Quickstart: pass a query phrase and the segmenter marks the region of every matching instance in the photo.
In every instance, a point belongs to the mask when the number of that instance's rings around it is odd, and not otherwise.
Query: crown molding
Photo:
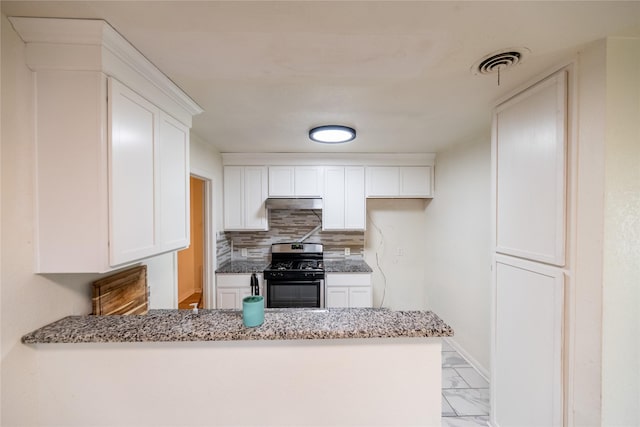
[[[276,166],[280,165],[289,166],[294,165],[301,166],[305,165],[338,166],[434,166],[436,153],[222,153],[223,165],[232,166]]]
[[[39,18],[23,17],[8,17],[10,22],[18,34],[30,49],[28,64],[32,70],[47,69],[86,70],[102,71],[126,83],[133,78],[127,76],[125,71],[137,73],[136,79],[142,78],[165,95],[191,115],[201,114],[204,110],[200,106],[120,34],[104,20],[92,19]]]

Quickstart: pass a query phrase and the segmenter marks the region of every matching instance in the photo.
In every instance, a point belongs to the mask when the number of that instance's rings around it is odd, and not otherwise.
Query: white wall
[[[98,276],[88,275],[36,275],[32,274],[34,254],[32,238],[33,234],[34,171],[33,164],[33,125],[32,84],[31,73],[24,64],[24,45],[3,15],[2,17],[2,208],[2,262],[1,279],[2,309],[1,313],[2,345],[2,425],[28,424],[32,421],[31,400],[37,389],[37,381],[30,375],[34,361],[19,340],[23,334],[67,315],[91,312],[91,288],[89,283]]]
[[[575,273],[568,306],[569,322],[568,385],[569,425],[640,426],[640,292],[638,285],[640,278],[640,168],[640,42],[636,39],[609,39],[595,42],[580,52],[578,67],[578,110],[577,132],[578,136],[577,167]]]
[[[425,207],[428,201],[416,199],[367,199],[367,228],[365,235],[364,259],[373,269],[372,279],[374,291],[374,307],[382,306],[397,310],[420,309],[428,308],[425,298],[425,272],[423,258],[426,242],[425,237]]]
[[[441,416],[441,338],[394,338],[392,346],[384,339],[363,339],[267,341],[68,344],[34,345],[27,347],[38,362],[32,373],[40,385],[39,397],[28,410],[38,418],[29,426],[102,426],[107,427],[130,426],[316,426],[439,426]],[[2,426],[25,425],[21,422]]]
[[[606,69],[605,58],[606,46],[603,40],[593,44],[579,54],[576,78],[578,84],[577,109],[578,146],[575,154],[577,161],[576,173],[575,220],[575,247],[569,246],[570,259],[574,264],[574,277],[569,280],[568,301],[565,306],[569,320],[567,326],[567,362],[568,388],[569,426],[597,425],[601,415],[601,405],[602,285],[602,245],[604,181],[604,152],[606,89],[604,83]]]
[[[222,156],[216,149],[206,142],[196,134],[191,131],[190,140],[190,159],[191,173],[200,177],[211,180],[212,184],[212,206],[215,231],[219,231],[223,230],[223,171]]]
[[[609,38],[607,42],[607,78],[606,122],[605,169],[603,291],[602,396],[602,426],[640,426],[640,39],[629,38],[623,39]]]
[[[490,135],[485,135],[470,142],[459,144],[437,155],[435,169],[435,196],[426,209],[426,228],[422,238],[427,242],[422,261],[425,269],[427,306],[454,328],[455,334],[453,340],[475,363],[486,376],[489,372],[490,355],[491,260],[490,253]]]

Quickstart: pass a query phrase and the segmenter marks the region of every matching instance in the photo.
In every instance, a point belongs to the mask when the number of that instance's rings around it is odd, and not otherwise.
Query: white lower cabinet
[[[242,309],[242,301],[244,297],[251,295],[251,273],[229,274],[218,273],[216,276],[216,308],[221,309]],[[260,295],[263,295],[263,274],[257,274],[260,292]]]
[[[372,295],[371,273],[326,273],[326,308],[369,308],[373,306]]]

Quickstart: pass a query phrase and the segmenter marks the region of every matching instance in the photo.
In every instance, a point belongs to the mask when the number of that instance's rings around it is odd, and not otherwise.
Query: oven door
[[[324,280],[320,279],[314,280],[280,280],[266,280],[266,294],[267,308],[294,308],[298,307],[319,308],[324,308],[325,304],[324,299]]]

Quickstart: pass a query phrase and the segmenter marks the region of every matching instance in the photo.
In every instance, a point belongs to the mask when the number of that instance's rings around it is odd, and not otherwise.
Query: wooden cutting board
[[[146,314],[148,309],[147,269],[146,264],[128,269],[119,273],[104,278],[93,282],[93,315],[121,315]]]

